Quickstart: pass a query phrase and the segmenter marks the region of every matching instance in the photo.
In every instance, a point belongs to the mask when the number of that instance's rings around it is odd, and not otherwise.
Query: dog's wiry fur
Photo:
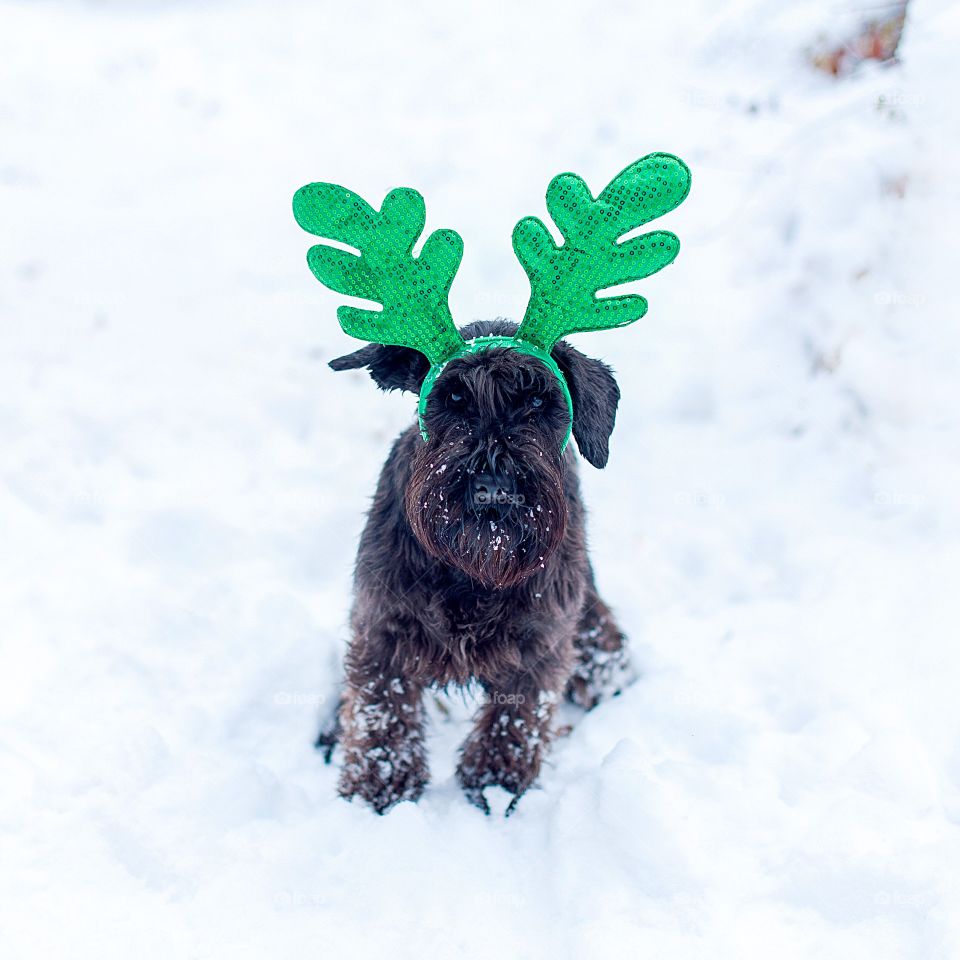
[[[564,696],[588,709],[629,680],[630,669],[622,634],[596,591],[585,545],[584,517],[572,444],[562,456],[559,452],[569,415],[558,383],[539,360],[507,348],[496,348],[450,362],[437,380],[427,407],[428,442],[413,425],[397,439],[383,469],[358,552],[345,687],[338,715],[317,741],[330,754],[339,740],[344,754],[339,790],[344,797],[360,796],[381,813],[400,800],[419,798],[429,778],[424,742],[424,692],[428,687],[480,683],[486,695],[460,756],[457,776],[470,801],[487,811],[484,789],[497,784],[519,798],[538,776],[556,703]],[[582,456],[598,468],[605,465],[620,392],[608,368],[560,341],[552,351],[568,382],[574,405],[574,436]],[[371,345],[330,363],[334,369],[367,368],[379,387],[417,392],[428,369],[424,356],[407,348]],[[503,320],[473,323],[462,331],[465,337],[514,334],[516,326]],[[479,477],[494,477],[503,502],[478,506],[474,492]]]

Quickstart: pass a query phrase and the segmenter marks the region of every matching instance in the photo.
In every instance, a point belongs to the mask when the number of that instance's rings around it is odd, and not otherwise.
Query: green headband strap
[[[648,277],[674,261],[680,249],[676,235],[662,230],[624,237],[679,205],[690,191],[690,171],[682,161],[667,153],[653,153],[629,165],[594,198],[583,178],[569,172],[552,179],[546,194],[546,207],[563,240],[558,246],[546,226],[536,217],[523,218],[512,231],[515,252],[529,279],[531,291],[524,318],[514,337],[478,338],[467,345],[454,324],[448,305],[448,294],[462,257],[462,239],[453,230],[437,230],[428,236],[418,257],[412,251],[424,229],[426,216],[422,195],[408,187],[390,191],[378,212],[353,192],[335,184],[315,183],[302,187],[294,196],[293,209],[298,223],[309,232],[353,249],[317,244],[306,255],[311,270],[322,283],[339,293],[382,305],[381,311],[344,305],[338,308],[338,319],[346,334],[374,343],[408,347],[423,353],[432,365],[420,394],[420,428],[426,438],[423,421],[429,391],[443,366],[452,359],[497,344],[536,356],[554,372],[570,404],[568,386],[549,354],[557,341],[569,333],[611,329],[633,323],[647,312],[647,299],[635,294],[599,297],[598,292]]]
[[[569,413],[569,420],[565,435],[561,445],[561,453],[565,450],[571,436],[573,421],[573,406],[571,394],[564,375],[551,355],[535,345],[509,336],[484,336],[466,342],[463,348],[449,360],[431,366],[421,387],[418,408],[418,420],[420,431],[424,441],[429,439],[425,424],[425,419],[428,399],[437,378],[449,361],[497,347],[506,347],[534,357],[544,364],[556,378],[561,388]]]

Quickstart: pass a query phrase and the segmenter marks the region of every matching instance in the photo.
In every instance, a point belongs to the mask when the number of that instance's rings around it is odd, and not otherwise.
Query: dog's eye
[[[542,406],[544,402],[543,398],[540,396],[533,396],[530,401],[531,406],[534,408],[538,408]]]
[[[468,401],[465,393],[459,391],[453,390],[446,395],[446,405],[451,411],[455,411],[460,414],[464,414],[468,411],[469,407]]]

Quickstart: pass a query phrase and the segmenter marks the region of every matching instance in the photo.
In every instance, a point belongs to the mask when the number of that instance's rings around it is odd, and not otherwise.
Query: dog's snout
[[[481,473],[474,476],[470,489],[470,496],[472,503],[475,507],[497,506],[504,507],[509,506],[513,503],[515,495],[514,485],[509,477],[485,473]]]
[[[512,481],[507,477],[486,473],[474,475],[472,487],[475,495],[487,495],[491,496],[512,494],[514,490]]]

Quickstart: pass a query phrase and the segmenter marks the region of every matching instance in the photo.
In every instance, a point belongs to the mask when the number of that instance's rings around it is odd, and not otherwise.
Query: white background
[[[4,958],[595,957],[882,960],[960,957],[960,605],[957,262],[960,9],[942,0],[914,0],[898,67],[869,66],[839,82],[809,67],[808,49],[848,35],[861,17],[831,0],[572,4],[486,2],[24,3],[0,4],[0,953]],[[528,286],[508,240],[521,215],[544,214],[543,191],[555,172],[575,170],[597,191],[626,164],[655,149],[678,153],[693,169],[693,193],[662,225],[682,238],[678,263],[642,284],[651,311],[630,329],[577,337],[578,346],[616,366],[624,395],[607,470],[582,469],[598,583],[631,637],[642,681],[575,724],[512,819],[483,818],[452,781],[456,745],[467,731],[471,693],[433,709],[432,784],[421,801],[379,817],[335,797],[336,774],[310,749],[318,719],[334,693],[345,637],[353,552],[376,476],[392,438],[413,417],[413,398],[381,395],[363,374],[332,374],[325,361],[354,348],[335,323],[336,298],[312,279],[289,200],[309,180],[344,182],[376,205],[392,186],[416,186],[427,198],[428,226],[460,230],[467,250],[450,299],[457,319],[522,314]]]

